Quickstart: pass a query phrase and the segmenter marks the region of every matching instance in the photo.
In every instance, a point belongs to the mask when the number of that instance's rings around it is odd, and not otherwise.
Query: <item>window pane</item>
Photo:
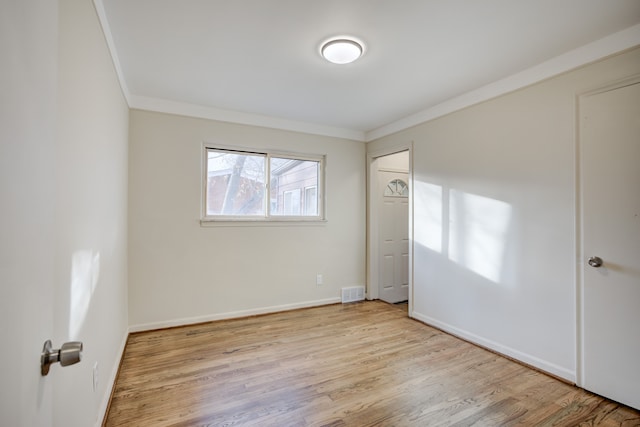
[[[408,197],[409,191],[407,184],[403,180],[399,179],[394,179],[389,182],[385,188],[384,193],[384,197]]]
[[[244,154],[208,150],[207,175],[206,215],[257,215],[264,216],[265,169],[266,157],[262,155]]]
[[[318,198],[316,189],[312,194],[306,190],[312,187],[317,189],[320,164],[318,161],[299,160],[273,157],[270,164],[271,175],[270,186],[270,215],[297,216],[318,216]],[[307,197],[311,197],[315,200],[311,201]],[[304,194],[304,198],[300,196]]]

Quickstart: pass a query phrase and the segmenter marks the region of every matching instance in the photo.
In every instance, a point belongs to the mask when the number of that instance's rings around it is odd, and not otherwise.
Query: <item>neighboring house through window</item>
[[[317,186],[311,186],[305,188],[304,205],[304,215],[317,215],[318,210],[317,199]]]

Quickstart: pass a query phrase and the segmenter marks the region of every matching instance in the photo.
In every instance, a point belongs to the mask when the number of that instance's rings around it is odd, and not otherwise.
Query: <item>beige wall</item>
[[[571,380],[576,380],[576,269],[576,94],[604,85],[640,72],[640,50],[636,49],[515,92],[445,116],[370,143],[367,148],[371,151],[413,141],[414,207],[414,285],[413,304],[415,317]]]
[[[54,422],[56,426],[87,426],[100,421],[108,400],[127,333],[128,324],[127,299],[127,207],[128,111],[93,4],[86,0],[60,0],[59,8],[58,128],[56,154],[56,310],[54,326],[54,344],[76,339],[85,342],[82,363],[62,371],[55,367]],[[98,389],[93,391],[92,376],[94,363],[98,363]]]
[[[87,426],[100,421],[107,403],[127,333],[127,203],[128,111],[93,4],[86,0],[60,0],[59,8],[58,127],[56,153],[56,275],[54,344],[72,340],[84,341],[84,352],[81,364],[62,369],[58,366],[52,368],[51,379],[54,383],[54,426]],[[94,363],[98,363],[98,389],[93,391],[92,376]]]
[[[130,322],[134,330],[337,301],[343,286],[365,285],[365,145],[359,142],[164,114],[133,110],[130,118],[129,210],[129,286]],[[203,142],[253,148],[326,155],[327,222],[311,225],[279,225],[200,226]],[[316,287],[316,274],[323,274],[324,284]]]
[[[396,171],[403,171],[407,172],[409,169],[410,160],[408,151],[401,151],[403,152],[396,153],[378,158],[377,163],[378,169],[386,169]]]

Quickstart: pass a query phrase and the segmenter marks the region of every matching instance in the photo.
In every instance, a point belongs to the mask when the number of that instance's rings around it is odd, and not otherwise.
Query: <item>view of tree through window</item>
[[[266,156],[262,155],[229,153],[231,152],[209,151],[208,152],[207,183],[207,215],[264,215],[265,166]]]
[[[322,167],[320,158],[317,160],[301,159],[294,156],[272,156],[267,153],[249,153],[207,148],[207,170],[205,196],[205,216],[210,217],[313,217],[320,217],[319,202]]]

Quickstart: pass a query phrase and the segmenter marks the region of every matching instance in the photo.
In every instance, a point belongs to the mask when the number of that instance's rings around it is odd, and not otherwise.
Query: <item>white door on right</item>
[[[385,171],[379,171],[380,196],[379,213],[379,298],[390,303],[394,303],[408,300],[408,250],[409,246],[408,239],[409,232],[408,227],[408,198],[409,194],[408,181],[408,173]]]
[[[609,90],[581,97],[579,104],[580,123],[579,130],[580,173],[581,177],[583,281],[582,285],[581,372],[580,385],[586,389],[640,410],[640,82]]]

